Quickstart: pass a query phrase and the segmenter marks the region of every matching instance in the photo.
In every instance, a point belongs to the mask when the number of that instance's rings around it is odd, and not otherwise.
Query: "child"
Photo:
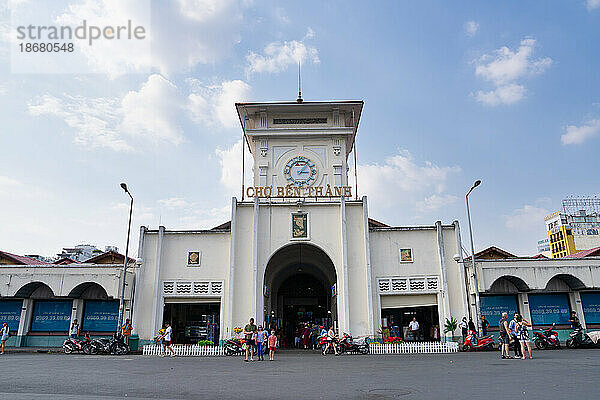
[[[258,327],[258,331],[256,332],[256,336],[257,356],[259,361],[264,361],[264,345],[266,341],[268,333],[263,328],[260,324]]]
[[[269,353],[269,357],[270,361],[273,361],[274,359],[275,348],[277,343],[277,335],[276,337],[275,332],[274,328],[271,332],[270,336],[268,337]]]

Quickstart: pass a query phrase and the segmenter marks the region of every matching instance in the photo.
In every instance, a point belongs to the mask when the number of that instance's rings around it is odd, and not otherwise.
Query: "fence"
[[[173,345],[171,346],[177,356],[223,356],[224,354],[223,347],[215,346],[186,345],[179,344],[181,345]],[[143,345],[143,355],[147,355],[152,356],[161,355],[162,349],[160,345],[153,344],[151,345]]]
[[[450,353],[458,351],[458,343],[454,342],[405,342],[398,344],[392,344],[388,343],[380,344],[371,344],[369,347],[369,354],[391,354],[432,353]]]

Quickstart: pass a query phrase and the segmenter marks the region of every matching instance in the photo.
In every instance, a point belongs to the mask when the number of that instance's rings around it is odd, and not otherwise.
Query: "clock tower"
[[[245,142],[254,158],[253,171],[253,186],[258,187],[284,187],[303,188],[302,197],[310,197],[305,193],[313,193],[312,188],[355,186],[348,178],[348,156],[353,148],[363,105],[363,101],[329,101],[309,102],[296,101],[292,102],[237,103],[236,108],[244,132]]]

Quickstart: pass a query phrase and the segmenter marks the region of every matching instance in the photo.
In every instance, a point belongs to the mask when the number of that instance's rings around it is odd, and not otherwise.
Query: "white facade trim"
[[[417,277],[413,276],[409,277],[405,276],[398,276],[378,278],[378,294],[383,295],[412,294],[436,294],[441,291],[440,278],[436,275],[431,276],[423,276]]]

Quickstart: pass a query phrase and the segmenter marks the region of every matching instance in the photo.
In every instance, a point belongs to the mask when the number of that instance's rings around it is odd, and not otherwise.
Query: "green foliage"
[[[198,345],[203,346],[212,346],[215,344],[211,341],[207,340],[200,340],[199,342],[198,340]]]
[[[457,329],[458,325],[458,321],[452,317],[450,319],[446,318],[444,326],[444,333],[452,332],[454,335],[454,331]]]

